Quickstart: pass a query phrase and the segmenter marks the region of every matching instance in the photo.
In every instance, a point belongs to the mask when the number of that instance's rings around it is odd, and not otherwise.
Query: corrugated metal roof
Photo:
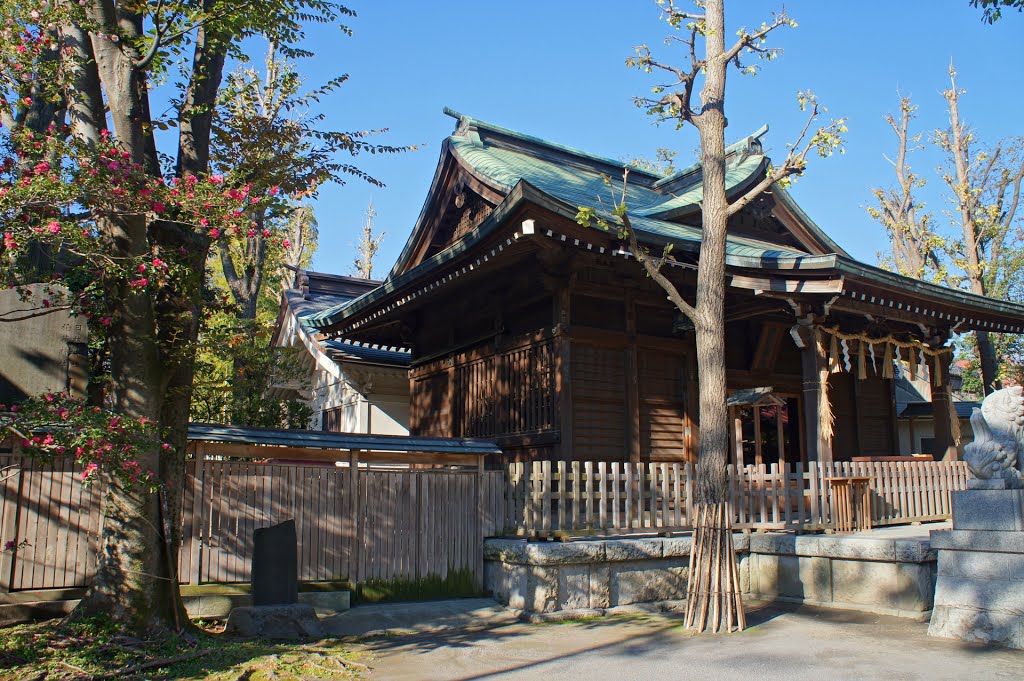
[[[933,403],[921,400],[921,402],[909,402],[899,414],[899,418],[924,417],[932,417],[934,413]],[[953,402],[959,419],[968,419],[972,416],[973,409],[982,407],[980,402],[966,401]]]
[[[493,455],[501,454],[502,450],[492,442],[451,438],[359,434],[301,430],[285,430],[232,426],[206,423],[190,423],[188,430],[188,440],[195,441],[314,448],[334,450],[402,453],[409,452]]]
[[[407,350],[379,348],[345,341],[333,340],[327,340],[323,344],[330,357],[336,361],[352,361],[403,367],[407,367],[411,362],[411,353]]]

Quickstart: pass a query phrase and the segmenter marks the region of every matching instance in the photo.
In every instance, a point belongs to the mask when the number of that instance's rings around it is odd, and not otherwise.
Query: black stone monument
[[[253,537],[254,542],[251,569],[252,602],[253,606],[292,604],[298,603],[297,548],[296,529],[294,520],[289,520],[277,525],[254,530]]]

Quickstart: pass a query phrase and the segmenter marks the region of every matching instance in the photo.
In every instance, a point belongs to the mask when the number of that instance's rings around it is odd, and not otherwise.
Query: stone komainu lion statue
[[[979,479],[1002,479],[1018,481],[1022,480],[1022,450],[1024,446],[1024,387],[1016,386],[998,390],[985,397],[980,409],[974,408],[971,418],[974,440],[965,447],[965,459],[972,473]]]

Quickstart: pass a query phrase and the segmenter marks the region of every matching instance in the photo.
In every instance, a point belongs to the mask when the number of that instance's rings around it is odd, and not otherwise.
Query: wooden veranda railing
[[[505,531],[510,534],[533,535],[557,534],[566,535],[645,533],[692,530],[695,476],[693,465],[674,463],[559,462],[509,463],[505,501]],[[966,488],[968,472],[964,462],[845,462],[823,464],[728,467],[728,494],[733,526],[739,529],[766,529],[812,531],[836,527],[835,501],[828,478],[869,477],[872,520],[875,526],[949,519],[951,513],[950,492]]]

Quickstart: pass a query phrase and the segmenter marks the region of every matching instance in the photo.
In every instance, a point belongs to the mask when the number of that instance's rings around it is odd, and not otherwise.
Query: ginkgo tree
[[[237,172],[210,172],[212,120],[228,59],[244,59],[243,42],[256,35],[272,40],[286,57],[302,57],[303,25],[318,23],[339,24],[352,11],[326,0],[143,0],[0,0],[0,116],[4,125],[0,142],[0,223],[3,231],[2,276],[13,286],[47,277],[58,278],[66,300],[38,299],[40,309],[59,302],[88,317],[93,328],[102,328],[109,341],[109,401],[118,419],[147,424],[163,436],[137,441],[130,458],[146,474],[147,486],[119,485],[115,467],[98,463],[94,474],[105,486],[97,569],[78,612],[98,612],[138,634],[168,631],[186,622],[177,592],[177,526],[164,520],[179,517],[188,416],[198,322],[202,317],[205,264],[212,244],[249,239],[254,209],[274,210],[283,200]],[[50,266],[39,267],[38,249],[49,255]]]
[[[702,239],[698,262],[695,300],[687,300],[667,271],[675,261],[669,248],[654,254],[641,244],[632,224],[625,198],[628,170],[623,173],[623,190],[610,215],[602,215],[590,207],[582,207],[577,220],[618,232],[632,255],[695,329],[699,387],[699,436],[694,533],[689,574],[686,625],[696,630],[727,631],[745,627],[727,503],[728,422],[725,353],[725,259],[728,220],[773,185],[788,183],[805,171],[809,153],[827,156],[842,149],[843,118],[814,129],[813,125],[825,110],[811,92],[798,93],[798,104],[808,118],[796,140],[789,145],[784,160],[769,167],[764,177],[741,196],[730,198],[726,192],[725,174],[726,80],[731,67],[748,74],[756,74],[759,64],[744,61],[749,58],[773,61],[781,51],[766,45],[767,37],[779,28],[797,26],[784,10],[756,29],[740,28],[733,43],[727,45],[724,0],[697,0],[693,11],[683,9],[673,0],[658,0],[664,18],[673,30],[665,44],[682,49],[684,66],[658,59],[647,45],[641,45],[626,64],[644,72],[667,75],[668,81],[652,88],[653,96],[636,98],[635,103],[658,121],[693,126],[699,134],[702,175],[701,219]]]

